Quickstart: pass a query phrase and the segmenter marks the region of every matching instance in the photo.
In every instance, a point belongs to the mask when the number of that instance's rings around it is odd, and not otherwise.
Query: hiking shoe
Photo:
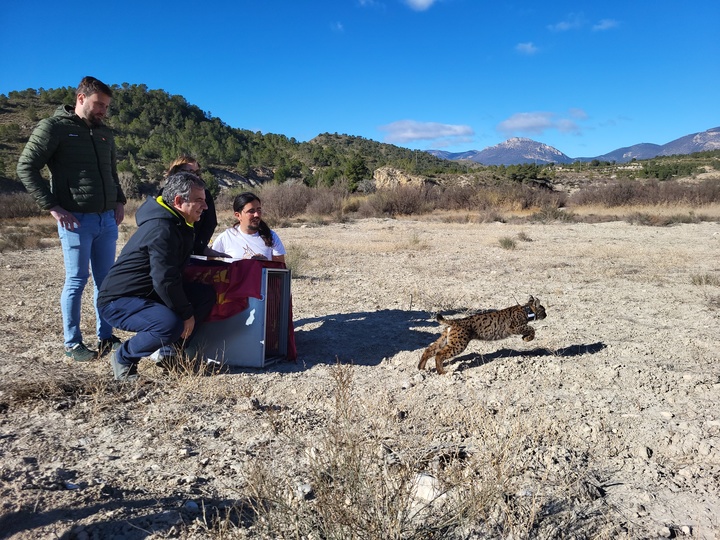
[[[117,349],[111,352],[110,363],[111,363],[115,380],[120,381],[133,381],[138,379],[137,367],[137,363],[124,364],[119,362],[117,358]]]
[[[102,339],[98,340],[98,357],[102,357],[113,351],[117,349],[121,346],[122,342],[119,338],[112,334],[110,338]]]
[[[157,350],[151,354],[149,358],[155,362],[155,363],[159,363],[168,358],[176,356],[175,350],[168,347],[164,347]]]
[[[71,358],[75,361],[80,362],[88,362],[93,360],[97,357],[97,353],[89,349],[82,343],[78,343],[78,344],[70,348],[65,348],[65,355]]]

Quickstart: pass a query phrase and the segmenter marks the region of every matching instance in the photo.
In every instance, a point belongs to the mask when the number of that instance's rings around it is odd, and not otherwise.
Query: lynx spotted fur
[[[538,299],[531,296],[525,305],[517,305],[500,310],[493,310],[458,319],[449,320],[438,314],[437,321],[447,326],[438,339],[425,350],[418,365],[419,370],[423,370],[429,358],[435,356],[436,369],[439,374],[445,373],[443,362],[463,352],[471,340],[497,340],[504,339],[512,335],[522,335],[523,341],[532,341],[535,336],[535,331],[527,322],[547,318],[545,309]]]

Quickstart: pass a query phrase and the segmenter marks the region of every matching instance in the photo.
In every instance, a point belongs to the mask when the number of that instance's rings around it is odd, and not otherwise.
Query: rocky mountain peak
[[[658,156],[693,153],[720,149],[720,126],[705,131],[684,136],[663,145],[648,143],[641,143],[628,147],[620,148],[601,156],[571,158],[553,147],[524,137],[512,137],[503,142],[480,151],[476,150],[456,153],[429,149],[428,153],[444,159],[455,160],[467,160],[487,165],[510,165],[528,163],[544,164],[549,163],[571,163],[575,161],[589,161],[596,160],[623,163],[636,159],[651,159]]]

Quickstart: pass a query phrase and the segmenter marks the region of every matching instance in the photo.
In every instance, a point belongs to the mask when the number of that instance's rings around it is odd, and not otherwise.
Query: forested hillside
[[[322,133],[309,142],[300,142],[280,134],[265,134],[231,127],[177,95],[171,95],[162,90],[150,90],[144,85],[123,84],[115,87],[108,123],[115,132],[118,151],[118,168],[125,193],[132,197],[155,192],[168,163],[183,152],[196,156],[207,171],[203,177],[216,193],[220,183],[231,184],[244,179],[252,183],[297,181],[309,186],[341,186],[349,191],[372,188],[373,171],[386,165],[440,183],[461,174],[480,183],[527,183],[548,187],[548,181],[567,174],[586,177],[667,179],[691,176],[710,170],[720,170],[720,151],[656,158],[627,165],[595,160],[586,163],[578,162],[563,166],[530,164],[490,166],[441,159],[422,151],[415,151],[350,135]],[[0,96],[0,192],[23,189],[16,178],[15,169],[19,155],[32,130],[39,120],[52,115],[57,105],[75,103],[75,88],[67,87],[56,89],[29,89]]]
[[[114,93],[107,124],[114,129],[118,151],[118,168],[131,191],[142,192],[160,179],[167,164],[181,153],[195,155],[204,166],[221,169],[248,178],[257,177],[259,169],[267,172],[261,176],[282,182],[295,177],[310,186],[320,184],[331,185],[342,179],[351,190],[364,180],[371,178],[373,169],[387,164],[409,173],[430,176],[467,170],[465,165],[445,161],[420,151],[414,151],[353,136],[323,133],[310,142],[300,142],[280,134],[264,134],[231,127],[177,95],[171,95],[162,90],[150,90],[144,85],[123,84],[113,87]],[[15,178],[15,166],[20,152],[33,128],[40,119],[51,115],[59,104],[75,104],[74,87],[67,88],[16,91],[0,96],[0,173],[6,186]]]

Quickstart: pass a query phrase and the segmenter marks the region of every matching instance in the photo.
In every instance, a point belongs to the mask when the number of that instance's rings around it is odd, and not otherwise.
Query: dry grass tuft
[[[428,244],[422,240],[420,234],[414,230],[410,235],[402,239],[402,241],[397,244],[396,249],[404,251],[415,251],[424,250],[429,248]]]
[[[705,293],[704,296],[706,302],[710,308],[716,310],[720,310],[720,295],[715,294]]]
[[[646,212],[635,212],[627,216],[624,220],[631,224],[650,226],[668,226],[676,224],[698,223],[710,220],[707,217],[695,214],[693,211],[687,213],[666,215],[662,214],[653,214]]]
[[[277,469],[270,460],[254,459],[244,477],[246,500],[255,515],[248,533],[257,538],[379,538],[396,539],[457,538],[610,538],[615,533],[608,517],[613,511],[604,502],[604,489],[598,475],[588,467],[588,455],[582,450],[561,446],[556,428],[541,421],[528,422],[479,405],[447,411],[452,421],[448,426],[435,426],[418,432],[381,399],[362,401],[353,383],[354,366],[337,364],[330,369],[334,395],[327,419],[309,438],[303,439],[288,426],[287,444],[295,446],[294,454],[300,456],[296,474],[290,476]],[[467,433],[465,440],[454,442],[452,433]],[[422,422],[425,412],[419,410],[412,426]],[[373,429],[369,429],[365,418],[372,418]],[[525,412],[535,420],[543,416]]]
[[[286,247],[285,263],[287,268],[291,271],[291,277],[296,278],[303,277],[307,266],[307,262],[309,258],[309,252],[305,247],[295,244],[288,244]]]
[[[533,240],[523,231],[522,231],[517,234],[518,241],[519,240],[525,242],[532,242]]]
[[[472,218],[470,214],[466,212],[458,213],[460,212],[453,212],[442,216],[441,221],[445,223],[468,223],[472,222]]]
[[[517,246],[516,241],[510,237],[501,237],[498,242],[503,249],[510,250],[514,250]]]
[[[720,286],[720,276],[715,275],[707,273],[703,274],[693,274],[691,277],[691,284],[699,286]]]
[[[571,222],[575,220],[575,215],[573,212],[560,208],[552,206],[545,206],[531,216],[531,220],[538,221],[543,223],[559,221],[562,222]]]

